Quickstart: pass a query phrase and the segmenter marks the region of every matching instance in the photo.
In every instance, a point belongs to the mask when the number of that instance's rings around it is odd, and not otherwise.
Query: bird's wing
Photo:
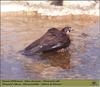
[[[66,35],[62,35],[64,34],[58,32],[58,35],[57,33],[54,35],[48,35],[48,37],[44,38],[40,43],[40,50],[43,51],[53,50],[54,49],[63,47],[66,43],[69,43],[69,39]]]
[[[40,40],[40,45],[46,44],[49,45],[51,45],[49,44],[53,45],[57,43],[65,43],[68,37],[65,36],[67,35],[65,35],[59,31],[55,33],[48,33],[43,36],[41,42]]]
[[[33,42],[24,49],[28,51],[29,50],[31,50],[35,47],[41,44],[47,43],[51,43],[53,39],[56,39],[56,33],[60,32],[58,31],[60,30],[56,30],[56,32],[50,32],[50,30],[48,30],[42,37]]]
[[[62,43],[53,43],[51,44],[46,44],[40,45],[40,51],[47,51],[52,50],[58,48],[62,46]]]

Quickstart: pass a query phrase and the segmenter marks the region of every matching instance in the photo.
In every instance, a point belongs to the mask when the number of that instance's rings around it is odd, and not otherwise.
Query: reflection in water
[[[26,70],[27,77],[31,79],[35,78],[38,79],[38,78],[41,79],[48,79],[46,78],[51,79],[55,79],[59,77],[60,79],[62,76],[62,74],[58,76],[58,74],[60,74],[59,72],[66,70],[69,70],[71,68],[70,65],[70,58],[71,56],[69,52],[67,51],[65,52],[49,52],[38,55],[26,56],[24,56],[24,59],[22,61],[24,65],[24,70]]]
[[[56,67],[57,66],[62,67],[64,69],[70,69],[70,56],[71,56],[69,52],[67,51],[65,52],[52,52],[46,53],[41,56],[43,56],[42,59],[48,59],[48,63],[52,64],[51,65]]]

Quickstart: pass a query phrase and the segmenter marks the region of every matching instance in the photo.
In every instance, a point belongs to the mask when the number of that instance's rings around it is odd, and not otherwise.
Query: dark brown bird
[[[55,29],[57,28],[52,28],[47,31],[42,37],[37,40],[33,42],[28,46],[25,48],[23,54],[26,55],[35,54],[33,53],[41,52],[56,51],[63,48],[69,47],[70,43],[70,38],[68,34],[66,33],[69,33],[71,31],[71,27],[66,27],[61,30]]]

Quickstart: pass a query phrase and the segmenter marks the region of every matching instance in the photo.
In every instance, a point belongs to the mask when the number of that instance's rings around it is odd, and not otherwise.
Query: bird
[[[71,31],[71,27],[67,26],[68,27],[65,27],[60,30],[56,28],[52,28],[48,29],[48,31],[41,37],[35,41],[33,42],[24,49],[23,53],[24,55],[28,55],[40,52],[44,52],[42,53],[46,52],[55,51],[59,50],[63,48],[65,49],[65,48],[69,47],[69,46],[71,42],[70,38],[68,33]]]

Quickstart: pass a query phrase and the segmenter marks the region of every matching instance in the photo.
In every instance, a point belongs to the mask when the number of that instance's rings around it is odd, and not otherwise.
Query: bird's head
[[[65,33],[70,34],[68,33],[72,31],[71,27],[67,26],[68,27],[64,27],[61,31]]]

